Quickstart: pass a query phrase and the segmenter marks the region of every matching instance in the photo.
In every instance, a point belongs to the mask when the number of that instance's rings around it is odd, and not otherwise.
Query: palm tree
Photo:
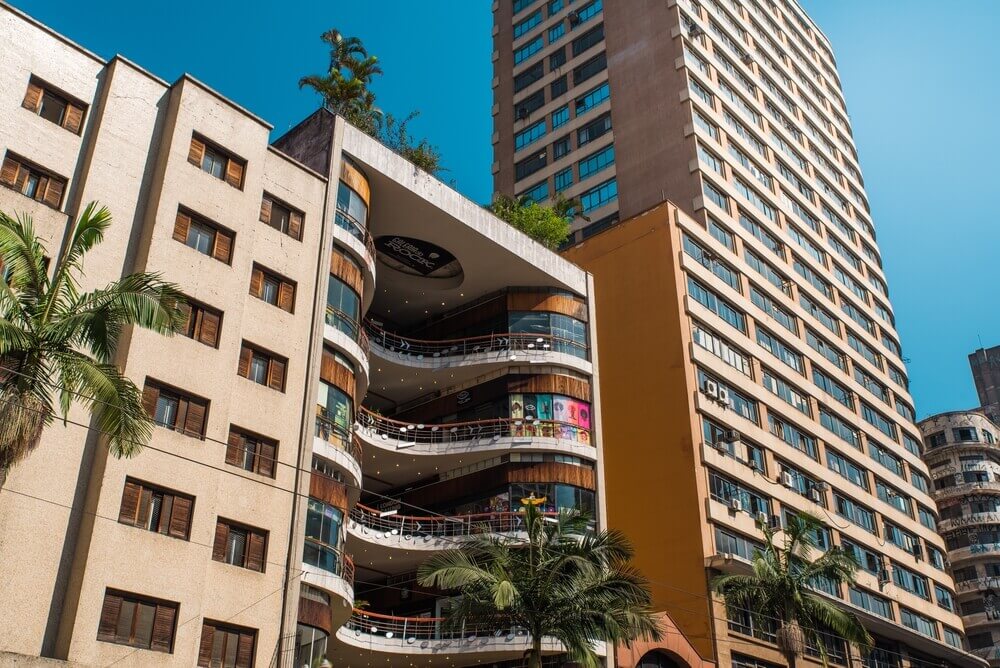
[[[662,635],[650,607],[651,597],[646,580],[629,564],[634,551],[621,533],[613,530],[591,531],[588,519],[577,512],[562,511],[557,517],[543,517],[534,504],[525,499],[524,528],[527,539],[485,533],[477,534],[459,548],[432,555],[418,570],[418,581],[425,586],[457,591],[461,595],[449,612],[447,622],[452,627],[488,623],[500,628],[522,628],[530,634],[531,646],[527,653],[528,668],[542,667],[542,641],[545,636],[560,641],[572,660],[588,667],[600,665],[593,646],[593,641],[628,644],[639,638],[658,640]]]
[[[95,419],[95,427],[107,436],[107,446],[113,455],[129,457],[137,453],[152,434],[152,422],[141,406],[141,391],[113,363],[119,337],[130,324],[169,334],[182,324],[182,297],[173,285],[160,280],[157,274],[135,273],[124,277],[100,289],[81,293],[79,283],[86,254],[102,240],[112,218],[108,210],[91,202],[75,222],[50,278],[46,250],[37,238],[30,217],[0,214],[0,257],[6,280],[0,280],[0,487],[10,466],[25,458],[38,444],[43,428],[53,422],[58,410],[65,419],[74,401],[87,407]]]
[[[552,209],[561,217],[571,222],[578,217],[587,222],[590,222],[590,218],[583,214],[584,209],[581,199],[578,197],[567,198],[563,192],[558,192],[552,204]]]
[[[321,95],[327,108],[340,115],[369,134],[373,134],[381,112],[375,106],[375,96],[368,88],[374,78],[382,73],[376,57],[369,55],[360,39],[356,37],[345,37],[335,28],[322,34],[321,39],[330,46],[330,59],[327,74],[303,76],[298,83],[300,88],[309,86]]]
[[[804,513],[790,516],[782,544],[777,544],[774,529],[761,525],[767,539],[763,550],[755,551],[752,564],[753,573],[748,575],[734,574],[716,577],[712,583],[713,589],[722,596],[729,607],[748,611],[752,618],[762,626],[774,625],[778,648],[784,655],[790,668],[794,668],[797,658],[802,654],[806,641],[817,647],[825,664],[827,652],[821,630],[856,646],[864,653],[871,650],[872,638],[855,615],[839,607],[814,591],[815,582],[825,580],[836,584],[853,582],[858,565],[853,556],[839,547],[832,547],[815,560],[811,560],[817,541],[817,532],[822,529],[822,520],[812,515]]]

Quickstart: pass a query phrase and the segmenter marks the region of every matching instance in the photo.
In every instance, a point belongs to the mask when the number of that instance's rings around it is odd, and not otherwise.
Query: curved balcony
[[[943,533],[957,529],[972,526],[991,524],[1000,524],[1000,512],[984,512],[980,513],[970,513],[958,518],[950,519],[942,519],[937,522],[937,529],[938,533]]]
[[[352,557],[341,551],[306,537],[302,561],[302,581],[341,598],[345,605],[331,605],[330,609],[337,625],[344,624],[344,614],[340,619],[336,619],[340,614],[339,610],[346,610],[346,606],[353,606],[354,595],[355,567]]]
[[[327,460],[332,462],[344,473],[353,478],[353,489],[359,489],[362,485],[362,448],[358,437],[339,425],[327,415],[325,411],[318,411],[315,420],[315,427],[313,445],[313,452]]]
[[[948,552],[949,559],[953,565],[958,565],[967,560],[983,557],[991,557],[995,558],[1000,556],[1000,543],[971,543],[970,545],[955,549]]]
[[[363,397],[367,391],[370,374],[369,356],[370,352],[370,345],[367,333],[354,318],[340,310],[328,305],[325,314],[324,339],[346,355],[354,365],[357,390],[356,396]]]
[[[441,456],[500,451],[508,452],[512,449],[538,449],[563,453],[590,459],[597,458],[590,429],[560,421],[519,418],[497,418],[468,422],[429,424],[414,423],[387,418],[363,408],[358,413],[358,433],[374,447],[394,452],[405,450],[407,455]]]
[[[1000,481],[988,481],[984,482],[963,483],[962,484],[935,490],[934,495],[936,501],[939,505],[942,500],[962,496],[984,494],[1000,494]]]
[[[409,367],[433,369],[486,365],[508,365],[513,362],[553,364],[579,370],[584,373],[591,373],[592,367],[589,361],[589,348],[574,341],[548,334],[517,333],[511,332],[456,339],[426,340],[405,337],[387,331],[371,321],[366,319],[365,325],[371,344],[372,351],[383,359]]]
[[[412,655],[476,654],[481,661],[520,657],[529,648],[530,636],[526,630],[515,626],[499,627],[495,624],[467,625],[452,630],[442,617],[406,617],[386,615],[364,610],[355,609],[345,625],[337,633],[338,640],[346,644],[363,650]],[[551,638],[544,638],[542,644],[544,654],[554,654],[564,651],[561,643]],[[605,643],[598,643],[597,654],[606,655]]]
[[[364,289],[363,300],[365,311],[370,306],[374,297],[375,265],[376,252],[373,238],[367,228],[345,211],[337,209],[334,219],[333,238],[343,246],[351,251],[364,269]]]

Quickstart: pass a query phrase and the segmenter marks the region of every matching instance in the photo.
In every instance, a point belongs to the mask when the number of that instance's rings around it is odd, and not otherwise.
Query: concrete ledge
[[[61,660],[31,656],[0,651],[0,668],[89,668],[84,664],[69,662]]]

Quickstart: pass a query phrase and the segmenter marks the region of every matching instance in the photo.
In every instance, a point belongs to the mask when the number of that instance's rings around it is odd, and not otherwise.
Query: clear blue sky
[[[977,403],[966,358],[979,344],[1000,345],[1000,305],[997,270],[1000,228],[995,201],[999,181],[994,157],[1000,154],[1000,78],[995,67],[1000,61],[1000,1],[974,0],[947,3],[946,13],[940,0],[804,0],[806,7],[832,41],[847,98],[885,264],[919,415],[971,406]],[[317,36],[330,26],[361,37],[387,72],[375,88],[382,108],[399,115],[418,108],[424,115],[412,126],[438,146],[457,188],[478,202],[488,201],[491,191],[491,17],[489,0],[391,0],[351,2],[311,0],[216,2],[184,0],[144,3],[120,0],[84,3],[61,0],[14,0],[14,4],[104,57],[119,52],[170,81],[185,70],[272,122],[278,134],[318,106],[314,94],[296,88],[300,75],[321,71],[327,56]]]

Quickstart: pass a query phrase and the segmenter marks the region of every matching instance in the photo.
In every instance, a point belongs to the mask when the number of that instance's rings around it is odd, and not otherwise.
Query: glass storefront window
[[[587,347],[587,332],[585,323],[569,316],[553,313],[534,311],[526,312],[509,312],[509,328],[511,333],[522,333],[555,337],[552,343],[553,350],[586,359],[588,354]]]
[[[297,642],[295,656],[295,668],[318,668],[326,657],[328,636],[323,630],[309,626],[299,624],[297,628]]]
[[[308,564],[335,574],[341,574],[342,562],[340,556],[340,549],[342,542],[343,511],[315,499],[309,499],[307,512],[303,561]]]
[[[357,293],[335,276],[330,275],[328,285],[326,322],[347,335],[353,340],[357,341],[360,334],[359,324],[360,310],[360,299]]]
[[[335,221],[338,226],[347,231],[360,240],[364,239],[367,226],[367,206],[359,194],[342,182],[340,182],[338,190]]]

